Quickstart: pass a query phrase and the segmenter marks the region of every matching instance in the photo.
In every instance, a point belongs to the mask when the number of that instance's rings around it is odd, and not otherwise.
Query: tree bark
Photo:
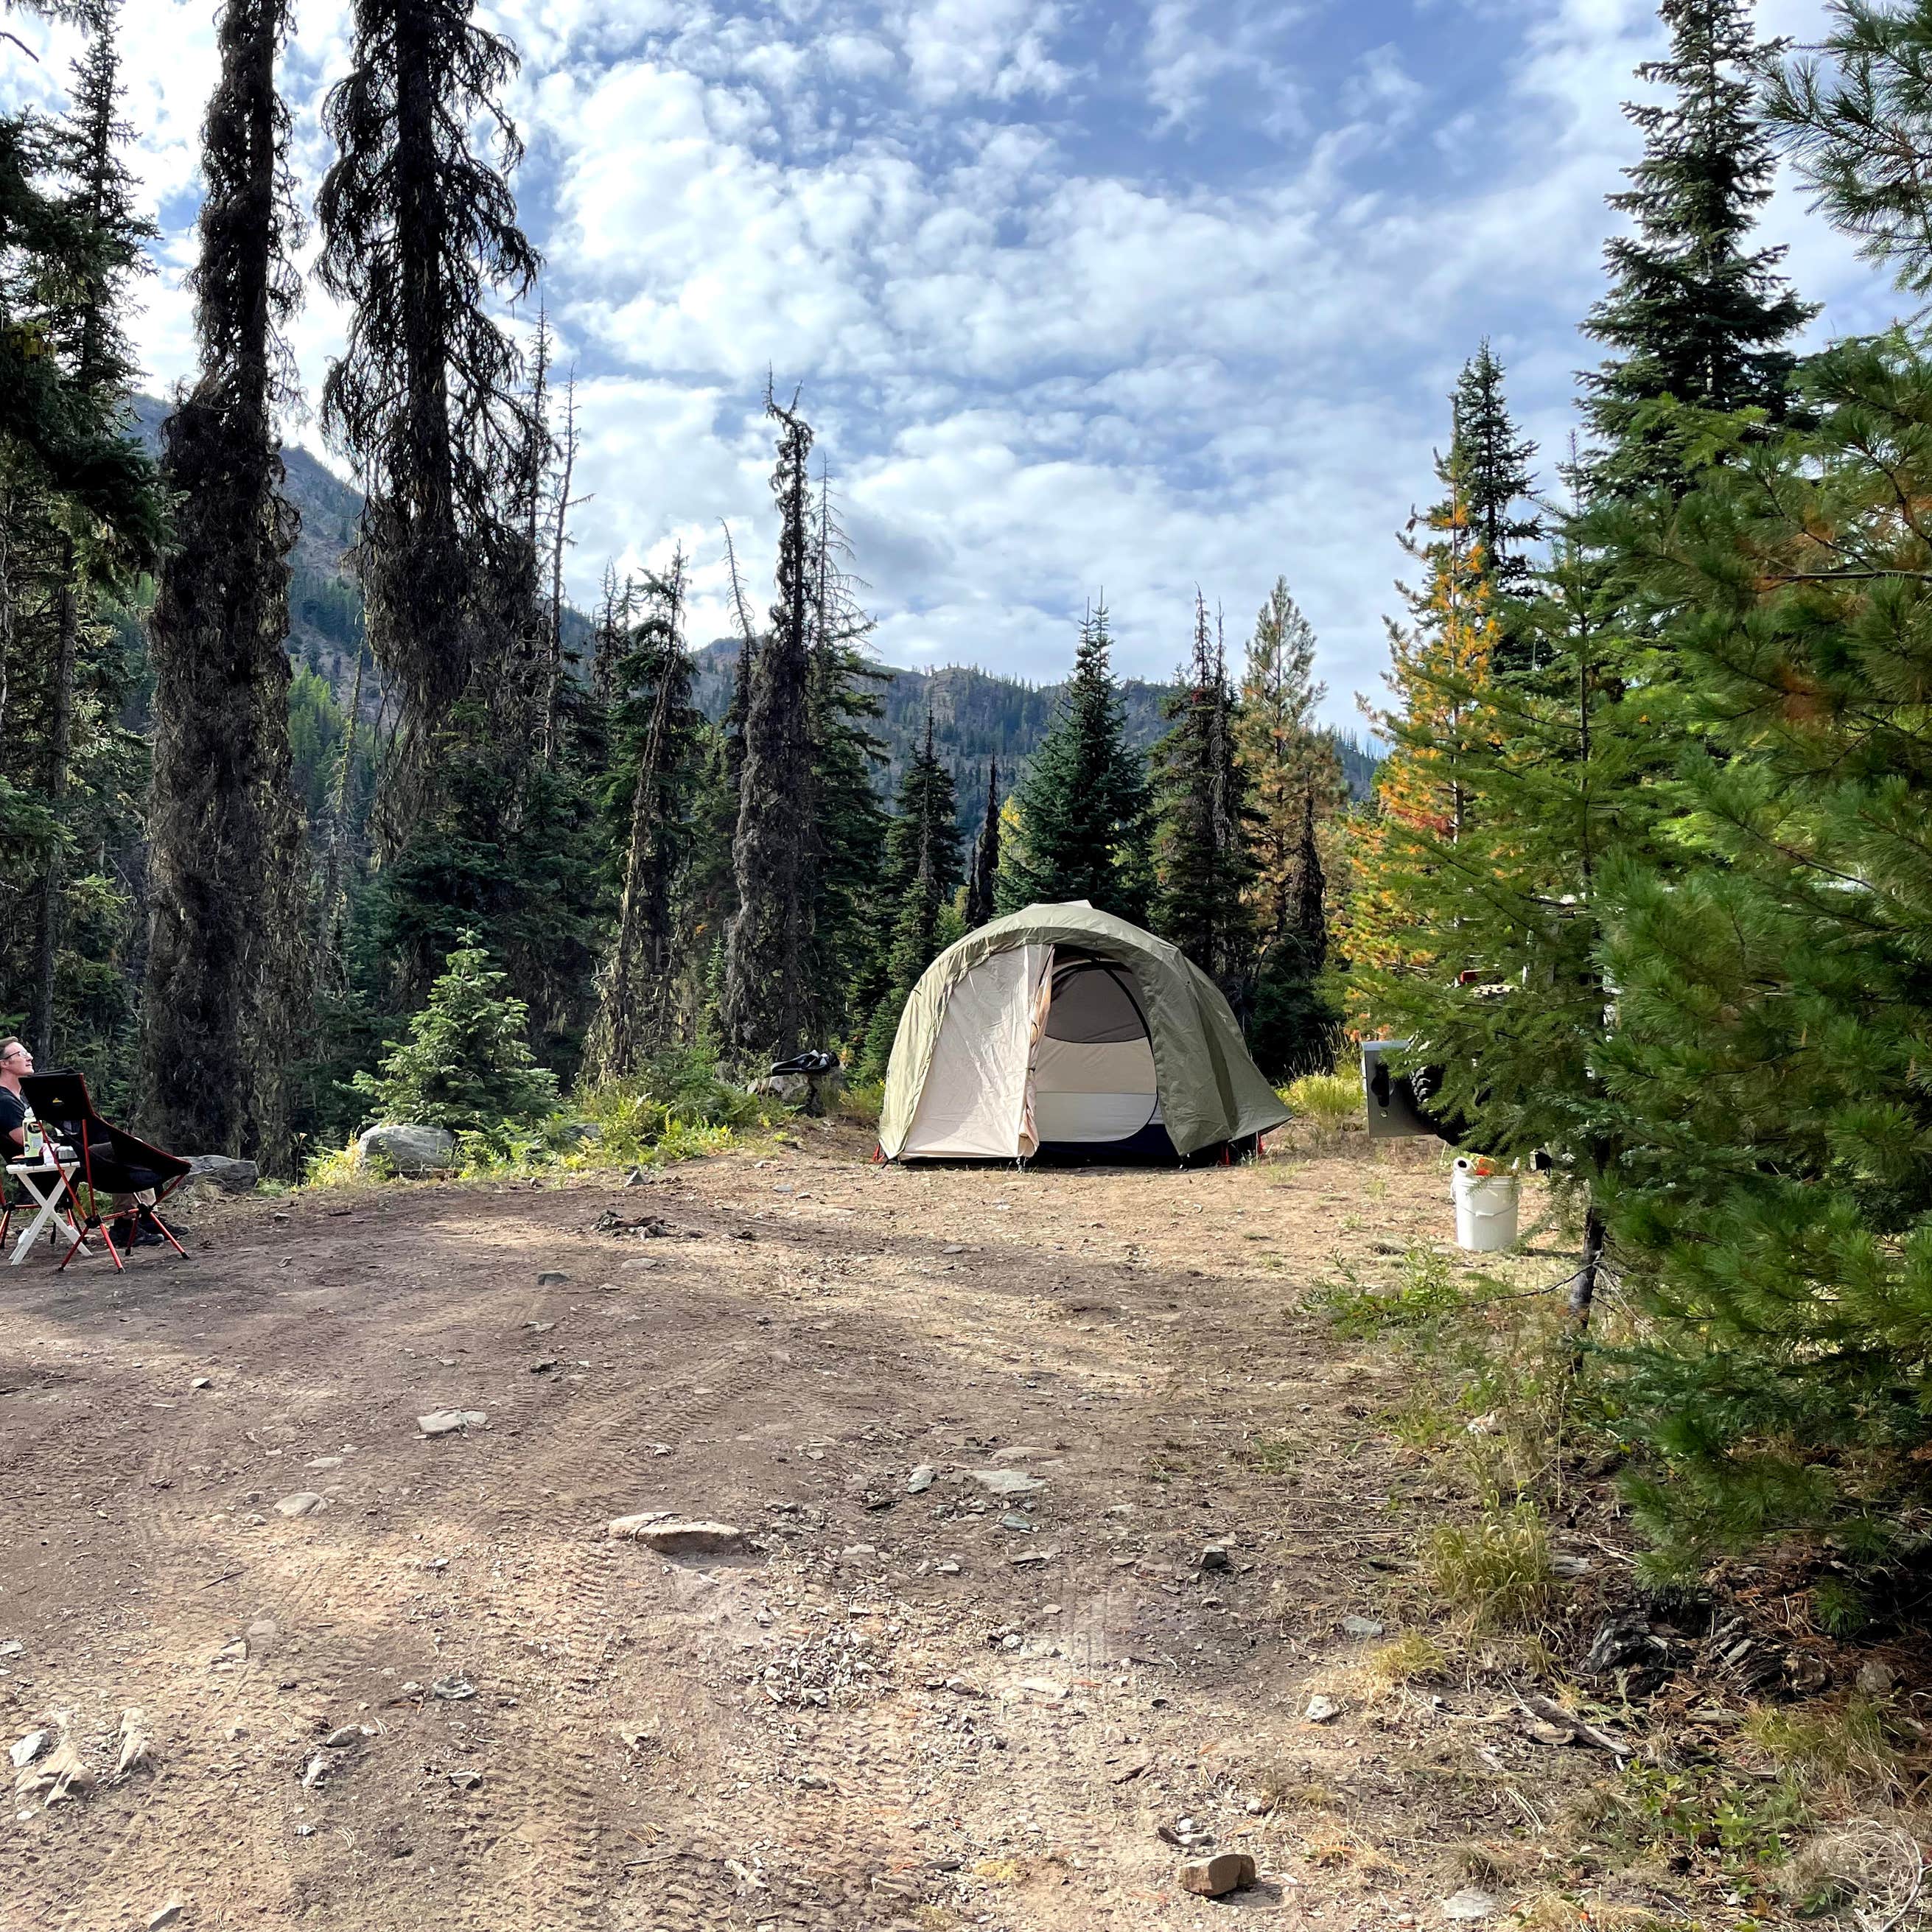
[[[1580,1265],[1572,1280],[1567,1304],[1571,1325],[1580,1339],[1588,1328],[1594,1306],[1605,1241],[1605,1224],[1599,1209],[1593,1201],[1586,1214],[1583,1251]]]

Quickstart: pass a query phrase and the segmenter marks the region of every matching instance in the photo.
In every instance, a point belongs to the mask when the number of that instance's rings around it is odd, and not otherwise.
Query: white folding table
[[[16,1179],[38,1209],[30,1223],[16,1240],[8,1261],[10,1266],[20,1266],[44,1229],[48,1230],[50,1242],[58,1235],[64,1191],[62,1178],[77,1170],[78,1162],[44,1160],[8,1163],[5,1172]]]

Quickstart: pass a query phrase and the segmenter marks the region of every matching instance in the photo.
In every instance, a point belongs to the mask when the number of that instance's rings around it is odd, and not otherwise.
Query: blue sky
[[[1354,722],[1355,693],[1376,688],[1402,559],[1394,534],[1429,490],[1456,370],[1486,334],[1508,367],[1510,400],[1550,460],[1570,433],[1574,371],[1595,358],[1576,325],[1600,289],[1604,205],[1637,145],[1618,106],[1659,36],[1646,0],[782,0],[748,7],[681,0],[508,0],[478,11],[525,56],[511,104],[530,149],[518,182],[527,226],[548,259],[546,298],[578,380],[584,434],[572,584],[588,599],[605,562],[653,562],[680,540],[694,558],[698,638],[724,632],[722,520],[768,596],[770,438],[758,412],[766,370],[805,388],[891,662],[972,662],[1043,682],[1064,674],[1081,607],[1102,591],[1114,614],[1123,670],[1161,676],[1181,655],[1197,583],[1240,640],[1274,577],[1283,574],[1317,628],[1331,718]],[[138,166],[164,232],[137,335],[158,388],[187,372],[196,130],[214,71],[212,0],[128,0],[124,31]],[[1767,218],[1803,293],[1826,304],[1817,338],[1882,326],[1897,308],[1891,292],[1787,191]],[[347,0],[302,0],[289,76],[300,173],[312,183],[326,161],[316,110],[346,57]],[[68,46],[60,31],[28,22],[40,70],[0,46],[0,93],[56,99]],[[341,318],[314,291],[295,334],[304,379],[319,382]],[[1820,0],[1762,0],[1763,32],[1815,36]]]

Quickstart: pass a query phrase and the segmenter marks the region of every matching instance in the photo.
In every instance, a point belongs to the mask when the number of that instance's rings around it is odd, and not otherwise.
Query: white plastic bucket
[[[1516,1240],[1518,1226],[1519,1182],[1515,1173],[1476,1174],[1472,1160],[1460,1156],[1454,1162],[1451,1194],[1455,1209],[1456,1245],[1465,1251],[1493,1253],[1509,1249]]]

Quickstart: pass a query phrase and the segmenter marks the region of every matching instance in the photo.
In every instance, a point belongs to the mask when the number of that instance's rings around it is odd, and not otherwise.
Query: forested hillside
[[[937,748],[954,778],[962,827],[976,824],[988,759],[997,758],[1004,773],[1003,796],[1045,736],[1065,689],[1062,684],[1031,685],[966,666],[922,672],[878,664],[875,674],[883,711],[875,726],[886,754],[876,769],[880,790],[890,795],[919,751],[928,704],[935,715]],[[362,596],[350,554],[363,506],[361,495],[302,447],[284,448],[286,499],[300,519],[300,536],[290,556],[289,653],[294,662],[322,676],[338,705],[346,706],[353,686],[362,622]],[[693,699],[700,712],[714,724],[726,716],[739,645],[724,638],[695,650]],[[1119,685],[1126,741],[1138,751],[1150,748],[1166,728],[1162,707],[1174,693],[1172,686],[1125,678]],[[1336,752],[1352,795],[1366,800],[1372,783],[1376,754],[1350,734],[1336,736]],[[132,405],[144,446],[158,453],[168,404],[142,394]],[[594,626],[581,612],[566,605],[564,634],[584,677]],[[362,698],[364,719],[379,716],[380,673],[368,666]],[[305,760],[304,789],[317,767]]]

